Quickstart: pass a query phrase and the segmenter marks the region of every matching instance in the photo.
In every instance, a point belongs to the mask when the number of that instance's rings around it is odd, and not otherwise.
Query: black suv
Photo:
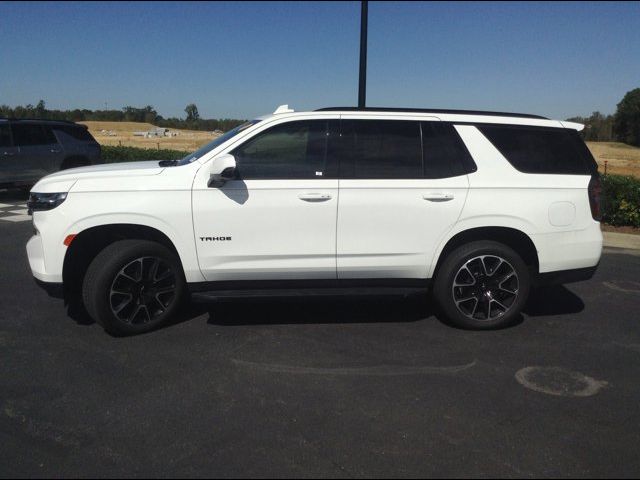
[[[100,146],[88,131],[86,126],[71,122],[61,121],[20,119],[0,119],[0,186],[14,186],[27,187],[36,183],[41,177],[60,170],[76,167],[102,163]]]

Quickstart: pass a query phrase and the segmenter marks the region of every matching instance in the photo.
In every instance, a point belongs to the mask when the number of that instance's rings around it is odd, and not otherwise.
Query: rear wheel
[[[123,240],[111,244],[98,254],[88,268],[83,284],[83,299],[89,315],[112,334],[123,335],[141,333],[153,330],[171,319],[179,308],[185,287],[185,283],[180,263],[175,254],[162,245],[147,240]]]
[[[490,241],[476,241],[460,247],[451,252],[444,261],[434,281],[434,296],[444,315],[457,326],[473,329],[487,329],[507,326],[519,315],[526,302],[530,287],[530,276],[528,268],[519,255],[511,248],[501,243]]]

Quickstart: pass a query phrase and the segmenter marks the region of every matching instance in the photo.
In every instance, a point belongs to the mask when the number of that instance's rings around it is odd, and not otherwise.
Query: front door
[[[338,181],[335,176],[336,167],[329,153],[329,140],[338,123],[325,120],[289,121],[265,128],[230,152],[236,158],[237,178],[219,187],[207,188],[208,175],[207,164],[199,170],[193,189],[193,213],[195,240],[201,270],[207,281],[318,279],[336,279],[336,223],[338,200]]]

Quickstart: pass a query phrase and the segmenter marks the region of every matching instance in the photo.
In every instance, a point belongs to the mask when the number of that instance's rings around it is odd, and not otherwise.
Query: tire
[[[528,267],[517,253],[506,245],[492,241],[476,241],[459,247],[448,254],[436,275],[433,292],[435,300],[446,318],[458,327],[477,330],[502,328],[508,326],[518,317],[528,298],[530,287],[530,273]]]
[[[162,245],[151,241],[131,239],[118,241],[108,246],[97,255],[87,270],[82,287],[83,301],[89,315],[108,332],[114,335],[127,335],[143,333],[153,330],[171,320],[175,315],[184,296],[185,282],[182,268],[179,260],[175,254]]]

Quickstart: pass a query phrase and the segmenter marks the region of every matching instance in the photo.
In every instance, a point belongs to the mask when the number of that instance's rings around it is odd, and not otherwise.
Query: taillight
[[[601,210],[601,198],[602,186],[599,174],[596,173],[592,176],[588,186],[588,194],[591,211],[592,216],[594,220],[600,221],[602,213]]]

